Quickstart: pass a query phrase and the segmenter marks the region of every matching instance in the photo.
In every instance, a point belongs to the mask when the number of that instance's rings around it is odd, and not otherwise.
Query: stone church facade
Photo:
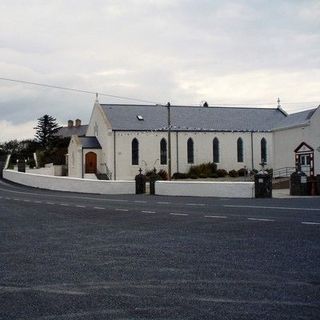
[[[265,108],[207,107],[170,106],[170,115],[171,173],[178,172],[187,172],[191,165],[209,162],[215,162],[219,168],[228,170],[246,168],[250,170],[259,168],[262,161],[266,162],[268,168],[294,167],[297,160],[305,163],[305,169],[309,169],[309,173],[320,174],[319,150],[320,144],[320,108],[312,109],[299,113],[288,115],[279,107],[271,109]],[[69,147],[68,156],[69,175],[75,177],[84,177],[88,174],[106,174],[113,179],[133,179],[140,168],[144,171],[164,169],[168,172],[169,159],[168,107],[156,105],[127,105],[101,104],[96,100],[85,137],[72,136]]]

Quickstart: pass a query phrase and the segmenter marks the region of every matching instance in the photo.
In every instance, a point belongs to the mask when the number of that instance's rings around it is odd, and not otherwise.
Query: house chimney
[[[73,126],[73,120],[68,120],[68,128],[72,128]]]
[[[75,127],[80,127],[81,125],[81,120],[80,119],[76,119],[75,122]]]

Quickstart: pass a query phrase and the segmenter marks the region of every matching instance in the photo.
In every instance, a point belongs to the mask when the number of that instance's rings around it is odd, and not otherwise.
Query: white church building
[[[253,169],[259,169],[262,161],[266,162],[266,167],[276,169],[294,167],[299,163],[308,175],[320,174],[320,107],[288,115],[280,106],[276,108],[214,107],[209,106],[205,103],[203,107],[178,106],[111,104],[101,104],[96,100],[85,136],[81,137],[72,136],[68,151],[68,176],[83,178],[88,174],[107,174],[112,180],[133,179],[140,168],[145,172],[154,168],[174,172],[187,172],[190,166],[208,162],[215,162],[219,168],[229,170],[242,168]]]

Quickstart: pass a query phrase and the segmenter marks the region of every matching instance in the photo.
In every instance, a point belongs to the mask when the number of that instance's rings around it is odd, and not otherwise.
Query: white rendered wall
[[[91,116],[91,117],[87,131],[87,136],[95,136],[99,142],[102,148],[98,170],[102,173],[106,173],[106,165],[112,174],[112,179],[114,179],[114,170],[115,172],[114,163],[114,154],[113,149],[114,151],[113,140],[113,134],[111,126],[102,109],[99,103],[95,103]],[[115,177],[119,180],[121,178]]]
[[[299,127],[283,130],[274,131],[274,168],[276,169],[286,167],[295,167],[295,154],[294,150],[303,142],[307,143],[310,146],[314,149],[315,170],[315,174],[320,174],[320,153],[319,149],[320,145],[320,112],[319,108],[312,117],[310,125],[303,127]]]
[[[82,149],[80,145],[78,144],[78,140],[77,138],[73,136],[70,142],[68,149],[68,176],[73,177],[81,178],[82,176],[82,160],[81,162],[82,154]]]
[[[250,169],[254,168],[259,170],[261,161],[261,138],[267,139],[267,167],[272,167],[273,161],[273,154],[272,133],[253,133],[253,161],[254,165],[252,168],[251,133],[231,132],[208,133],[178,132],[180,133],[172,132],[171,137],[172,163],[172,174],[177,171],[182,172],[187,172],[190,166],[213,161],[213,138],[218,137],[220,144],[220,160],[217,167],[228,171],[233,169],[237,170],[245,166]],[[162,169],[168,171],[168,165],[160,165],[160,142],[163,137],[168,143],[167,132],[140,132],[126,131],[124,132],[116,132],[116,165],[117,179],[133,179],[140,167],[145,171],[151,170],[155,167],[157,170]],[[131,143],[134,138],[138,139],[139,143],[139,165],[131,165]],[[187,164],[187,140],[192,137],[194,144],[194,164]],[[237,162],[237,140],[240,136],[243,140],[244,156],[243,162]]]
[[[50,165],[52,166],[47,166],[43,168],[32,169],[26,168],[26,172],[28,173],[44,175],[57,176],[62,176],[63,166],[61,165]]]
[[[4,170],[3,175],[4,179],[20,184],[37,188],[47,189],[52,190],[74,192],[86,193],[103,194],[135,194],[135,181],[114,181],[82,179],[77,178],[48,176],[17,172],[12,170]]]
[[[211,197],[241,198],[254,198],[254,182],[215,182],[193,181],[156,181],[155,188],[155,194],[159,195],[178,196],[188,196]]]

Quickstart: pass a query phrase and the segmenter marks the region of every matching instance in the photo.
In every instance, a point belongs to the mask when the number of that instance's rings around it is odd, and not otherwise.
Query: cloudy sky
[[[38,0],[0,0],[0,77],[42,83],[88,90],[164,103],[198,105],[205,100],[211,105],[226,104],[244,104],[260,106],[264,104],[275,104],[279,96],[283,108],[290,113],[320,104],[320,0],[248,0],[244,1],[200,0],[60,0],[51,1]],[[33,127],[37,118],[47,113],[56,117],[61,124],[66,123],[68,119],[79,118],[88,123],[94,101],[94,95],[83,94],[19,84],[0,80],[0,141],[15,138],[26,138],[34,136]],[[121,103],[129,101],[100,96],[100,103]]]

